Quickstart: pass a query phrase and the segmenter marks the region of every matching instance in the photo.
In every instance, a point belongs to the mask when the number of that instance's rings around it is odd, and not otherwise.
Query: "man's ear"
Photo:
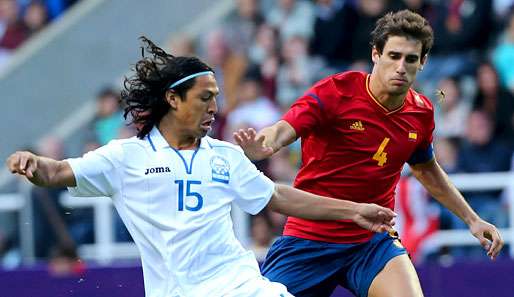
[[[426,54],[421,58],[420,63],[419,71],[422,71],[426,63],[428,58],[428,54]]]
[[[378,63],[379,57],[380,59],[380,54],[377,48],[375,47],[372,48],[372,54],[371,52],[372,58],[372,60],[374,64]]]
[[[177,109],[177,105],[178,100],[181,100],[180,97],[175,91],[171,90],[167,90],[165,94],[165,99],[172,109]]]

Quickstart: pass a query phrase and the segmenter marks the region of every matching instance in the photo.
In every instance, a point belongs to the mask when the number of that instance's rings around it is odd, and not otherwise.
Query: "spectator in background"
[[[217,97],[218,101],[219,115],[222,123],[223,117],[237,105],[237,90],[241,77],[243,76],[247,66],[247,59],[245,55],[233,52],[230,46],[225,32],[221,28],[217,28],[207,33],[206,43],[204,44],[206,59],[208,63],[215,71],[215,77],[217,82],[222,86],[220,95]],[[223,130],[222,125],[219,127],[214,127],[214,135],[221,135]],[[219,120],[215,125],[220,125]]]
[[[448,138],[436,137],[434,144],[434,149],[439,165],[449,174],[455,174],[458,170],[458,162],[459,146],[458,148],[459,139],[455,138]],[[433,200],[434,203],[439,206],[439,225],[440,229],[445,230],[454,228],[456,222],[460,220],[446,208],[444,207],[434,199]],[[450,248],[448,247],[442,247],[441,254],[448,254]],[[459,125],[465,126],[460,123]]]
[[[79,260],[77,252],[77,244],[93,243],[93,215],[91,209],[68,209],[63,206],[60,201],[61,194],[67,189],[63,187],[53,188],[46,188],[33,186],[31,192],[33,211],[35,254],[37,258],[48,260],[48,269],[51,274],[60,276],[72,274],[81,274],[84,270],[84,264]],[[53,158],[64,158],[64,147],[61,140],[52,136],[47,136],[38,143],[37,150],[42,156]]]
[[[316,65],[313,60],[308,54],[308,45],[307,40],[300,36],[293,36],[285,41],[282,48],[282,56],[283,62],[278,71],[277,82],[277,101],[282,109],[287,109],[310,85],[315,79],[314,75],[319,73],[320,65]]]
[[[500,85],[497,73],[492,65],[488,62],[482,62],[477,70],[477,82],[478,90],[474,102],[474,109],[479,109],[486,113],[493,122],[494,130],[494,137],[508,145],[514,150],[514,96],[506,89]]]
[[[428,0],[390,0],[390,6],[389,10],[395,11],[399,10],[408,9],[419,14],[423,16],[430,21],[431,19],[431,15],[433,7],[432,1]]]
[[[457,172],[458,168],[457,167],[458,145],[459,140],[455,138],[451,138],[437,137],[434,144],[434,148],[437,158],[439,164],[448,174],[452,174]]]
[[[264,261],[267,253],[272,242],[275,236],[273,234],[273,228],[272,221],[265,211],[263,211],[255,216],[251,217],[251,231],[252,243],[250,248],[255,255],[258,262],[260,263]]]
[[[21,45],[27,38],[28,34],[26,29],[19,18],[19,7],[15,0],[0,0],[0,50],[7,51],[11,51],[15,49]]]
[[[23,21],[24,25],[27,29],[30,36],[38,32],[46,26],[49,21],[49,17],[47,8],[43,2],[37,1],[32,1],[26,8],[23,17]]]
[[[461,75],[472,75],[477,63],[477,56],[483,54],[489,44],[490,33],[493,28],[492,18],[493,14],[491,1],[475,0],[450,0],[436,2],[430,16],[430,21],[434,29],[435,40],[431,55],[426,64],[423,71],[418,75],[418,79],[425,93],[431,94],[440,80],[445,77]]]
[[[493,7],[495,14],[495,16],[501,20],[508,20],[509,14],[510,14],[509,10],[513,9],[514,4],[514,0],[493,0]]]
[[[132,127],[127,127],[123,118],[123,114],[120,103],[120,93],[113,88],[107,87],[100,91],[97,96],[97,108],[95,117],[90,125],[84,150],[86,152],[91,151],[99,147],[108,143],[113,139],[128,138],[134,136],[135,132]],[[114,225],[115,239],[118,241],[130,241],[132,240],[126,228],[117,214],[114,214]],[[91,227],[85,225],[84,227],[88,233],[89,228],[93,229],[92,224]]]
[[[301,0],[278,0],[266,16],[267,23],[280,30],[280,36],[283,43],[293,37],[300,36],[306,40],[310,39],[313,33],[314,15],[314,11],[312,5],[309,1]]]
[[[60,196],[66,189],[62,187],[56,188],[45,188],[34,186],[31,192],[33,206],[33,210],[35,250],[35,257],[48,259],[54,251],[61,250],[67,250],[74,251],[76,248],[75,243],[69,229],[72,223],[71,214],[71,210],[63,208],[59,200]],[[46,157],[64,159],[64,154],[63,144],[58,138],[49,136],[40,141],[37,148],[38,153]],[[75,234],[77,239],[81,239],[79,234]],[[92,220],[92,216],[88,219]]]
[[[463,100],[458,79],[454,77],[449,77],[444,79],[439,83],[439,87],[444,94],[445,95],[441,95],[441,99],[435,114],[437,124],[435,132],[435,135],[439,137],[455,137],[459,138],[464,136],[465,131],[465,127],[462,123],[466,121],[470,111],[468,100]]]
[[[193,39],[189,36],[185,34],[181,34],[177,35],[174,35],[170,37],[167,44],[168,44],[168,49],[176,55],[179,56],[193,56],[197,53],[196,52]]]
[[[494,65],[497,71],[500,78],[501,84],[507,88],[514,94],[514,70],[512,66],[514,63],[514,11],[513,9],[509,15],[507,25],[499,39],[498,45],[494,48],[492,56]]]
[[[468,119],[466,137],[460,150],[458,156],[458,171],[465,173],[479,173],[509,171],[511,158],[511,151],[493,137],[494,125],[487,113],[477,110],[471,113]],[[468,192],[464,194],[471,206],[485,219],[500,227],[506,227],[507,217],[506,211],[501,206],[499,198],[500,191],[476,191],[474,192]],[[460,221],[456,219],[455,227],[464,227]]]
[[[258,67],[252,66],[247,71],[241,82],[238,92],[238,102],[236,107],[227,115],[225,127],[224,139],[231,140],[234,132],[240,129],[245,129],[251,127],[263,128],[277,121],[281,115],[279,109],[273,104],[269,98],[262,96],[261,91],[261,75]],[[269,169],[270,160],[261,160],[254,163],[258,169],[265,173],[266,175],[271,176]],[[259,116],[255,116],[255,111],[259,111]]]
[[[259,5],[259,0],[237,0],[236,3],[237,7],[226,19],[224,23],[224,30],[227,37],[229,45],[232,51],[245,55],[247,55],[250,47],[254,39],[259,26],[263,23],[264,19],[260,12]]]
[[[323,76],[342,71],[347,69],[350,63],[352,50],[351,45],[353,42],[353,30],[344,30],[341,28],[351,28],[357,21],[357,15],[355,10],[349,1],[339,0],[317,0],[315,8],[314,34],[310,42],[310,54],[319,57],[323,60],[326,70]]]
[[[357,0],[356,4],[357,22],[348,27],[352,29],[353,35],[351,45],[352,51],[351,55],[352,59],[352,64],[349,69],[356,70],[361,70],[367,72],[371,71],[371,65],[369,61],[369,55],[371,48],[369,41],[369,37],[374,27],[376,22],[386,11],[388,7],[386,0]]]
[[[93,148],[107,144],[111,140],[118,138],[121,131],[124,125],[123,115],[120,104],[120,94],[112,88],[105,88],[99,92],[97,96],[97,105],[96,114],[93,120],[90,124],[90,134],[88,147]]]
[[[256,66],[251,66],[247,71],[241,82],[238,92],[238,102],[235,108],[227,117],[226,122],[225,139],[232,139],[232,133],[239,129],[253,127],[257,129],[261,129],[272,124],[280,119],[281,114],[278,108],[274,105],[270,99],[261,94],[261,74],[259,68]],[[255,111],[259,111],[259,116],[255,116]]]
[[[64,11],[78,1],[79,0],[44,0],[49,12],[49,15],[52,20],[58,17],[62,14],[64,13]]]
[[[259,26],[254,42],[249,49],[249,62],[256,65],[260,65],[260,69],[262,76],[262,94],[274,101],[276,101],[277,75],[279,64],[279,33],[277,29],[265,23],[264,23]]]

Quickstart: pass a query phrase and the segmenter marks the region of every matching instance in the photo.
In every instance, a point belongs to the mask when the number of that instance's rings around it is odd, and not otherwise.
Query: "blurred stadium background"
[[[28,149],[53,158],[78,156],[115,138],[132,136],[135,132],[124,123],[118,100],[122,79],[141,54],[138,36],[145,35],[176,55],[198,55],[216,69],[216,78],[223,91],[218,98],[221,108],[212,136],[231,141],[231,132],[241,127],[261,128],[279,119],[282,112],[315,81],[329,74],[350,69],[370,71],[369,32],[378,18],[388,11],[408,8],[425,16],[433,25],[436,41],[425,69],[419,74],[416,88],[432,99],[436,107],[435,149],[439,161],[479,214],[499,227],[507,245],[497,261],[491,262],[459,220],[438,205],[409,174],[406,168],[397,191],[398,230],[417,267],[427,297],[457,296],[514,296],[514,161],[514,0],[188,0],[0,0],[0,101],[2,105],[0,160],[16,150]],[[0,171],[0,297],[121,296],[144,296],[137,250],[107,198],[89,199],[70,198],[64,189],[40,189],[11,175],[3,167]],[[280,234],[285,218],[267,210],[251,218],[236,209],[233,213],[239,238],[262,259],[274,238]],[[299,162],[299,144],[295,143],[258,167],[275,180],[291,184]],[[343,290],[338,290],[333,296],[351,296]]]

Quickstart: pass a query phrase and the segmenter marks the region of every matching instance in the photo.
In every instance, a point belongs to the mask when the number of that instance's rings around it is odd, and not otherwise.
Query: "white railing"
[[[107,263],[115,259],[133,259],[139,257],[137,249],[133,243],[123,243],[115,242],[114,237],[113,217],[114,213],[111,199],[102,197],[94,198],[76,198],[64,193],[61,198],[62,205],[72,208],[93,207],[94,213],[95,244],[80,245],[79,253],[82,258],[95,260],[101,263]],[[457,174],[449,176],[460,191],[479,190],[505,190],[509,203],[509,228],[499,230],[506,243],[510,245],[510,256],[514,259],[514,172],[504,173]],[[428,239],[426,245],[437,248],[443,246],[479,245],[479,242],[466,230],[442,230],[437,232]],[[28,192],[24,191],[25,195],[20,193],[0,195],[0,212],[15,211],[23,213],[29,200]],[[244,242],[249,242],[249,232],[246,216],[242,215],[240,210],[236,209],[233,216],[235,228],[239,238]],[[23,251],[33,251],[33,247],[22,246],[33,244],[31,240],[26,239],[21,242]],[[20,223],[24,226],[32,226],[32,223],[28,224],[27,215],[20,215]],[[31,260],[33,256],[24,254]],[[27,238],[22,234],[21,238]]]

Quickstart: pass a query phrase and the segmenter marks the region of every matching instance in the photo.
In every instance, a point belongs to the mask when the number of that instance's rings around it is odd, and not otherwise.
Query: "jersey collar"
[[[156,126],[155,125],[146,137],[146,140],[149,144],[153,151],[157,151],[166,148],[171,148],[167,141],[164,138]],[[200,141],[200,148],[206,149],[210,148],[210,146],[207,141],[205,136]]]
[[[397,108],[393,110],[390,110],[383,105],[379,100],[375,98],[370,89],[369,83],[370,79],[370,74],[367,74],[366,78],[365,83],[366,90],[369,96],[372,100],[386,115],[390,115],[399,111],[405,106],[405,103],[407,98],[406,97],[402,104],[402,105]]]

